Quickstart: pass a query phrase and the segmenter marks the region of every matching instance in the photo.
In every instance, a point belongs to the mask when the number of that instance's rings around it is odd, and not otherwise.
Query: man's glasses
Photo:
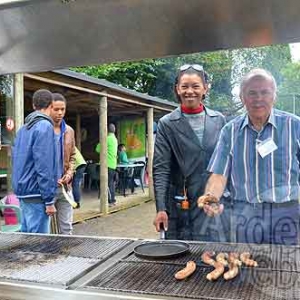
[[[179,69],[181,71],[185,71],[191,68],[199,72],[204,72],[203,66],[202,66],[198,64],[186,64],[182,65]]]

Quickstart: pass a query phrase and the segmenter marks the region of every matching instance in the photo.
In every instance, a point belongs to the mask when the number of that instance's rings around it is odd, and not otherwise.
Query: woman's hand
[[[164,211],[159,211],[156,216],[154,220],[153,224],[155,227],[157,232],[160,232],[161,224],[163,224],[163,227],[166,232],[168,228],[168,216],[166,212]]]

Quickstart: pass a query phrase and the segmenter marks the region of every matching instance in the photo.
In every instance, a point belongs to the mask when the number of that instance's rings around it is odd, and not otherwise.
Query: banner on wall
[[[127,156],[131,159],[145,156],[146,151],[146,126],[144,118],[138,118],[125,120],[120,121],[120,138],[119,143],[125,144],[127,151]]]

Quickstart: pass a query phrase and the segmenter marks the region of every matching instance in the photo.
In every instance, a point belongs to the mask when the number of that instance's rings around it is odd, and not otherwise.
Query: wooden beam
[[[174,109],[174,107],[170,108],[160,107],[159,106],[150,104],[144,103],[134,100],[122,97],[111,94],[109,94],[105,92],[101,92],[87,88],[78,86],[47,78],[27,73],[24,74],[25,77],[28,78],[56,85],[61,86],[80,91],[100,96],[102,96],[117,100],[121,100],[121,101],[138,105],[146,107],[150,107],[155,108],[159,110],[170,112]]]
[[[104,214],[108,214],[108,178],[107,155],[107,96],[103,96],[100,98],[99,105],[99,139],[101,147],[100,156],[100,212]]]
[[[152,173],[153,165],[153,159],[154,147],[153,128],[153,108],[149,108],[147,112],[147,126],[148,154],[148,166],[147,166],[149,185],[149,197],[152,199],[154,199],[153,177],[153,171]]]

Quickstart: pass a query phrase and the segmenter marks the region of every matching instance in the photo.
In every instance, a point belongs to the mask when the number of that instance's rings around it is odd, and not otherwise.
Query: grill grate
[[[266,268],[274,270],[300,272],[300,248],[296,247],[286,247],[271,245],[236,244],[216,244],[208,243],[202,244],[190,243],[190,253],[187,254],[181,257],[170,259],[163,259],[155,260],[139,258],[133,254],[132,254],[125,259],[126,262],[148,262],[180,264],[184,265],[187,261],[192,260],[196,262],[200,266],[205,266],[201,260],[201,256],[204,251],[215,251],[216,253],[223,252],[250,252],[252,256],[258,263],[260,268]]]
[[[30,252],[19,252],[9,253],[1,252],[0,257],[0,278],[11,279],[19,281],[25,281],[43,283],[62,285],[68,285],[72,281],[73,281],[83,272],[89,269],[99,262],[97,259],[92,259],[73,257],[66,257],[62,255],[56,255],[42,254]]]
[[[131,240],[111,239],[101,239],[80,237],[44,236],[38,236],[19,234],[0,234],[0,278],[11,279],[19,281],[27,281],[35,283],[42,283],[62,285],[69,285],[88,271],[116,253],[132,242]]]
[[[266,300],[271,299],[285,300],[290,299],[300,299],[300,294],[299,285],[300,281],[300,277],[298,273],[283,272],[258,269],[242,269],[240,275],[231,281],[226,281],[221,278],[215,282],[210,282],[206,280],[205,276],[212,269],[208,267],[197,267],[196,271],[191,277],[184,281],[177,281],[173,276],[181,267],[177,265],[162,263],[156,263],[152,262],[151,267],[148,263],[138,262],[131,262],[121,261],[106,272],[87,284],[86,289],[91,289],[116,291],[177,297],[182,297],[200,299],[226,299],[239,300],[262,299]]]
[[[5,234],[0,234],[0,251],[12,251],[33,252],[53,254],[61,254],[87,258],[105,259],[122,249],[132,241],[126,239],[122,240],[121,239],[115,240],[91,238],[79,237],[42,236],[38,236],[15,234],[11,235]]]

